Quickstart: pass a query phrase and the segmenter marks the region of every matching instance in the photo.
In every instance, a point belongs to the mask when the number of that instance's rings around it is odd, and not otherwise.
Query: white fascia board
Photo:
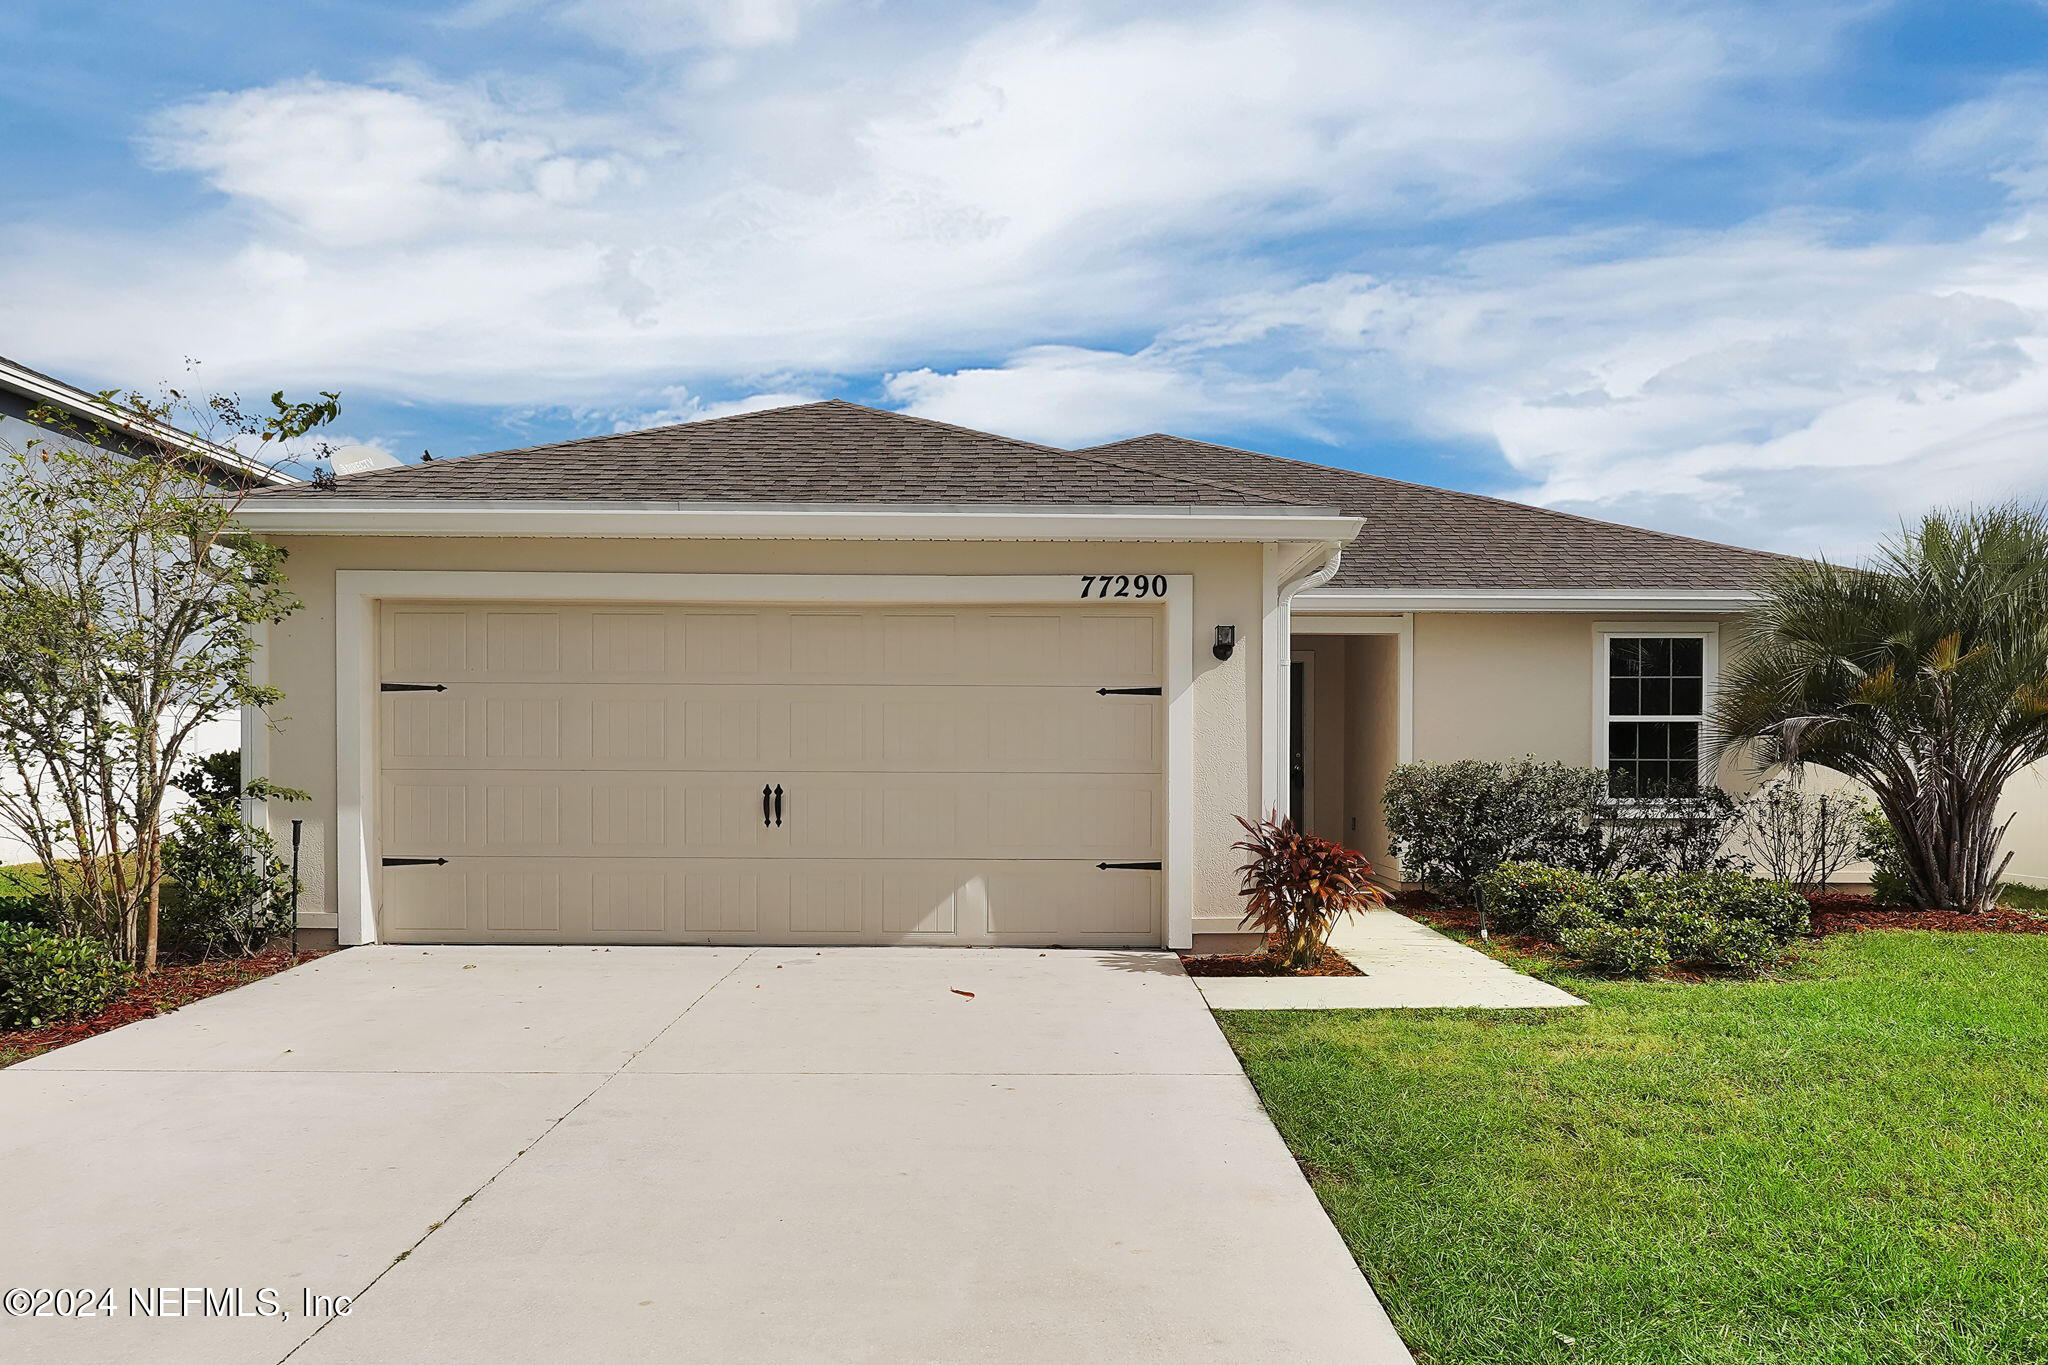
[[[1735,589],[1535,589],[1528,590],[1404,589],[1368,590],[1343,588],[1303,591],[1294,601],[1294,611],[1305,614],[1438,612],[1574,612],[1663,611],[1727,613],[1745,611],[1761,599],[1758,592]]]
[[[517,536],[637,538],[1178,541],[1282,541],[1349,542],[1363,524],[1361,519],[1312,510],[1195,507],[889,506],[858,504],[463,503],[403,500],[308,502],[258,500],[241,504],[237,518],[248,531],[274,535]]]
[[[272,486],[298,485],[304,480],[253,460],[235,450],[186,431],[106,408],[98,397],[0,358],[0,382],[28,397],[38,399],[125,432],[197,454],[232,472],[253,476]]]

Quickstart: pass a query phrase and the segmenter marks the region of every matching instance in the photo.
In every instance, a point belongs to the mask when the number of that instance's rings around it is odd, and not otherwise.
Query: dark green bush
[[[96,941],[61,936],[33,926],[0,923],[0,1028],[36,1027],[92,1015],[128,988],[132,979],[131,968],[117,961]]]
[[[1895,906],[1912,906],[1915,900],[1904,865],[1904,854],[1895,831],[1888,818],[1880,811],[1872,809],[1863,815],[1861,840],[1857,854],[1871,865],[1871,893],[1877,903]]]
[[[245,790],[240,782],[240,751],[228,750],[195,759],[172,778],[193,803],[173,816],[162,854],[165,874],[160,932],[164,952],[184,959],[253,954],[292,930],[291,875],[270,835],[240,818],[241,797],[300,799],[305,795],[257,782]]]
[[[1757,922],[1782,943],[1805,934],[1810,930],[1810,908],[1807,899],[1786,882],[1764,880],[1731,871],[1691,874],[1683,879],[1688,893],[1705,913],[1719,920]]]
[[[1679,960],[1752,972],[1782,961],[1786,943],[1808,929],[1807,901],[1789,886],[1729,872],[1630,873],[1602,878],[1573,870],[1511,862],[1480,878],[1480,899],[1491,920],[1504,930],[1531,934],[1561,947],[1568,955],[1597,970],[1639,976]]]
[[[1554,936],[1554,926],[1560,907],[1574,904],[1604,914],[1605,891],[1600,880],[1588,873],[1532,862],[1505,862],[1478,878],[1478,898],[1493,927],[1509,933],[1538,932],[1547,938]],[[1540,918],[1549,922],[1539,926]]]
[[[1567,954],[1595,970],[1623,976],[1645,976],[1672,963],[1673,955],[1665,936],[1653,927],[1600,922],[1563,930],[1557,941]]]
[[[269,835],[242,821],[232,806],[195,805],[175,814],[163,852],[166,883],[163,889],[160,934],[164,952],[183,958],[251,955],[292,930],[291,877]]]
[[[1784,961],[1786,943],[1764,924],[1756,920],[1728,919],[1717,922],[1691,955],[1705,964],[1750,974],[1761,972]]]
[[[1606,795],[1606,775],[1593,770],[1526,758],[1505,762],[1463,760],[1447,763],[1408,763],[1395,768],[1385,787],[1384,808],[1388,830],[1404,876],[1449,899],[1469,899],[1481,877],[1507,862],[1529,862],[1566,867],[1595,866],[1602,839],[1595,816]]]
[[[0,923],[32,926],[52,931],[59,927],[57,916],[47,896],[41,894],[0,886]]]

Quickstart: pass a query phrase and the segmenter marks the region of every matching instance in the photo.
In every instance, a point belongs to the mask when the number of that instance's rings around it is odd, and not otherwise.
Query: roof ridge
[[[1432,494],[1493,505],[1581,524],[1624,531],[1722,550],[1732,550],[1774,559],[1798,559],[1795,556],[1584,515],[1502,497],[1404,480],[1360,470],[1353,470],[1160,432],[1155,432],[1106,444],[1119,445],[1145,440],[1162,439],[1250,457]]]
[[[1068,448],[1033,442],[896,410],[876,408],[839,398],[822,401],[862,411],[876,413],[979,437],[996,439],[1011,444],[1074,457],[1155,477],[1164,477],[1194,486],[1219,488],[1248,496],[1271,497],[1269,492],[1230,484],[1226,482],[1171,470],[1156,470],[1096,455],[1087,448]]]
[[[1160,470],[1102,455],[1094,448],[1068,450],[1066,453],[1103,465],[1177,480],[1195,486],[1215,488],[1261,498],[1272,498],[1276,495],[1268,490],[1250,488],[1205,476],[1188,474],[1174,470]],[[1281,505],[1306,507],[1320,505],[1295,501],[1290,498],[1283,498]]]

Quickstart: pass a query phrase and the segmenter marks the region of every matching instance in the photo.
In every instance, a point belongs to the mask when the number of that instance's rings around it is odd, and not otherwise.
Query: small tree
[[[282,575],[282,551],[236,530],[233,514],[253,481],[226,475],[206,451],[215,438],[281,458],[284,446],[338,416],[336,396],[295,404],[273,394],[270,413],[247,415],[232,397],[193,401],[174,391],[161,400],[110,391],[100,396],[106,417],[87,420],[50,408],[32,414],[54,434],[0,451],[0,758],[13,772],[0,783],[0,821],[22,837],[43,867],[56,914],[73,929],[101,938],[148,973],[157,955],[165,803],[174,770],[196,728],[242,705],[268,706],[281,695],[251,676],[257,630],[297,608]]]
[[[1735,655],[1717,702],[1715,741],[1722,753],[1744,746],[1766,764],[1816,763],[1864,782],[1897,835],[1904,874],[1919,905],[1977,912],[1993,906],[2009,855],[1998,857],[2005,827],[1995,816],[2006,781],[2048,755],[2048,514],[2016,505],[1963,513],[1936,513],[1884,544],[1867,570],[1811,562],[1778,573],[1738,630]]]

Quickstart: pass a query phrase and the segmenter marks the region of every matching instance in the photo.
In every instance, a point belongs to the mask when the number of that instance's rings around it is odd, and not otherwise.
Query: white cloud
[[[198,173],[228,198],[268,210],[299,234],[327,247],[401,241],[434,231],[519,228],[540,217],[584,205],[621,175],[620,160],[573,155],[543,122],[475,94],[452,90],[410,91],[306,79],[229,94],[218,94],[173,108],[155,120],[146,148],[158,166]]]
[[[1120,335],[1196,317],[1211,300],[1288,279],[1262,252],[1273,237],[1498,203],[1562,176],[1598,150],[1687,135],[1695,112],[1746,57],[1697,14],[1666,17],[1612,5],[1567,24],[1534,5],[1405,5],[1213,4],[1155,17],[1051,5],[1012,18],[997,12],[959,44],[918,50],[876,12],[827,11],[749,79],[706,89],[689,58],[651,67],[605,111],[569,110],[543,87],[513,82],[350,84],[308,78],[215,95],[165,112],[147,144],[156,165],[203,176],[246,225],[239,242],[217,224],[146,244],[96,237],[10,253],[0,283],[27,307],[59,268],[68,315],[96,318],[49,335],[53,364],[85,351],[94,369],[155,369],[159,350],[204,354],[219,371],[473,402],[530,402],[537,382],[561,401],[587,401],[684,375],[726,383],[744,373],[882,371],[1041,341]],[[74,292],[86,261],[148,256],[103,308],[179,319],[177,337],[140,329],[114,338]],[[727,39],[785,32],[774,6],[730,11]],[[703,19],[703,5],[661,10]]]
[[[616,411],[605,414],[615,432],[624,432],[735,415],[817,401],[818,394],[788,391],[757,392],[733,400],[707,400],[679,385],[661,391],[659,407]]]
[[[1394,424],[1500,457],[1530,495],[1559,505],[1804,548],[1861,535],[1875,518],[1927,501],[2040,486],[2036,414],[2048,410],[2041,320],[2048,301],[2035,205],[2048,205],[2045,86],[2018,81],[1922,126],[1871,133],[1869,161],[1890,179],[1957,177],[2010,195],[1994,227],[1886,242],[1869,214],[1790,211],[1710,233],[1623,225],[1530,237],[1562,193],[1627,183],[1647,153],[1727,153],[1755,134],[1757,83],[1824,62],[1835,9],[1686,6],[1220,0],[1168,8],[1066,3],[921,12],[797,0],[480,0],[464,20],[566,22],[618,49],[619,82],[600,107],[571,103],[540,79],[283,80],[165,110],[146,143],[154,164],[216,189],[222,212],[141,231],[16,227],[0,252],[0,309],[33,321],[40,363],[90,374],[152,374],[197,353],[219,379],[517,408],[562,403],[616,424],[650,424],[796,400],[857,374],[915,412],[1065,444],[1150,430],[1334,432]],[[1457,251],[1414,246],[1436,231],[1476,244]],[[697,395],[759,390],[732,405]]]

